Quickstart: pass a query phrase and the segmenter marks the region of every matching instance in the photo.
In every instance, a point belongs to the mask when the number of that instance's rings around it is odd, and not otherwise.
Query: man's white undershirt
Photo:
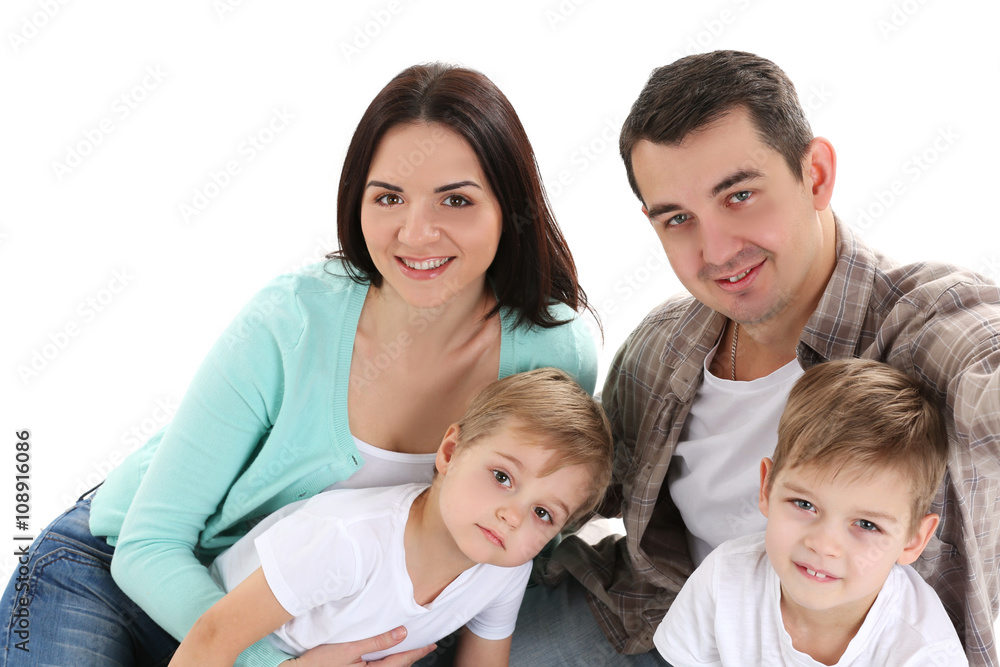
[[[667,480],[671,497],[679,509],[688,532],[689,547],[696,566],[718,545],[729,539],[764,530],[766,522],[758,507],[761,458],[772,456],[777,440],[777,425],[792,386],[803,371],[796,359],[765,377],[746,382],[721,379],[711,374],[707,368],[715,353],[714,349],[705,360],[704,380],[697,393],[679,442],[676,447]]]

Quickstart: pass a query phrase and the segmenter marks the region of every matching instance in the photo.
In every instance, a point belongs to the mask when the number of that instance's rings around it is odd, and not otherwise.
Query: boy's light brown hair
[[[767,480],[768,490],[782,469],[803,466],[821,468],[832,477],[845,471],[858,477],[874,477],[888,469],[897,471],[911,483],[911,534],[915,531],[921,518],[927,514],[945,472],[948,442],[945,423],[936,401],[919,382],[887,364],[866,359],[849,359],[822,363],[807,370],[792,389],[778,426],[778,442],[773,458],[773,465]]]
[[[554,368],[543,368],[509,376],[490,385],[474,399],[459,422],[458,447],[464,447],[507,426],[524,435],[528,441],[555,453],[554,464],[542,474],[550,474],[565,466],[584,465],[591,470],[591,488],[586,500],[565,523],[569,524],[592,511],[603,497],[612,475],[612,437],[609,423],[601,405],[564,372]]]

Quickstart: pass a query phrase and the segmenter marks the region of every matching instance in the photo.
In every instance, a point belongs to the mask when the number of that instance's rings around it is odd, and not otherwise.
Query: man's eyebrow
[[[404,189],[400,186],[391,184],[381,181],[376,180],[372,180],[367,183],[366,188],[370,187],[374,187],[381,188],[393,191],[402,193]]]
[[[740,183],[758,178],[763,177],[763,173],[755,169],[742,169],[731,174],[720,181],[713,187],[712,192],[713,197],[735,185]]]
[[[462,188],[460,187],[470,186],[482,189],[480,185],[472,181],[467,180],[444,185],[434,189],[434,193],[439,193]]]
[[[647,208],[647,216],[650,218],[655,218],[661,215],[675,211],[680,210],[680,205],[669,203],[665,204],[657,205]]]

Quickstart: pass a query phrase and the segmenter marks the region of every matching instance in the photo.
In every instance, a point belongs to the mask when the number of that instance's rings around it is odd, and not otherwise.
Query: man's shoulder
[[[692,309],[702,306],[690,294],[683,292],[674,295],[651,310],[635,327],[630,338],[643,337],[658,337],[669,338],[692,311]]]

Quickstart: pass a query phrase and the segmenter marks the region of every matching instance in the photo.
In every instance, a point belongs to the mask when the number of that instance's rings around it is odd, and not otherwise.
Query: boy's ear
[[[449,467],[453,459],[456,448],[458,444],[460,430],[459,425],[456,423],[449,426],[436,454],[435,466],[439,474],[446,474]]]
[[[759,508],[765,519],[768,515],[769,492],[768,485],[768,479],[773,463],[769,457],[765,457],[761,460],[760,469],[760,481],[759,504]]]
[[[902,565],[908,565],[915,561],[921,554],[927,545],[931,537],[934,533],[939,523],[940,519],[939,515],[935,513],[929,513],[922,517],[914,534],[904,548],[902,553],[896,562]]]

